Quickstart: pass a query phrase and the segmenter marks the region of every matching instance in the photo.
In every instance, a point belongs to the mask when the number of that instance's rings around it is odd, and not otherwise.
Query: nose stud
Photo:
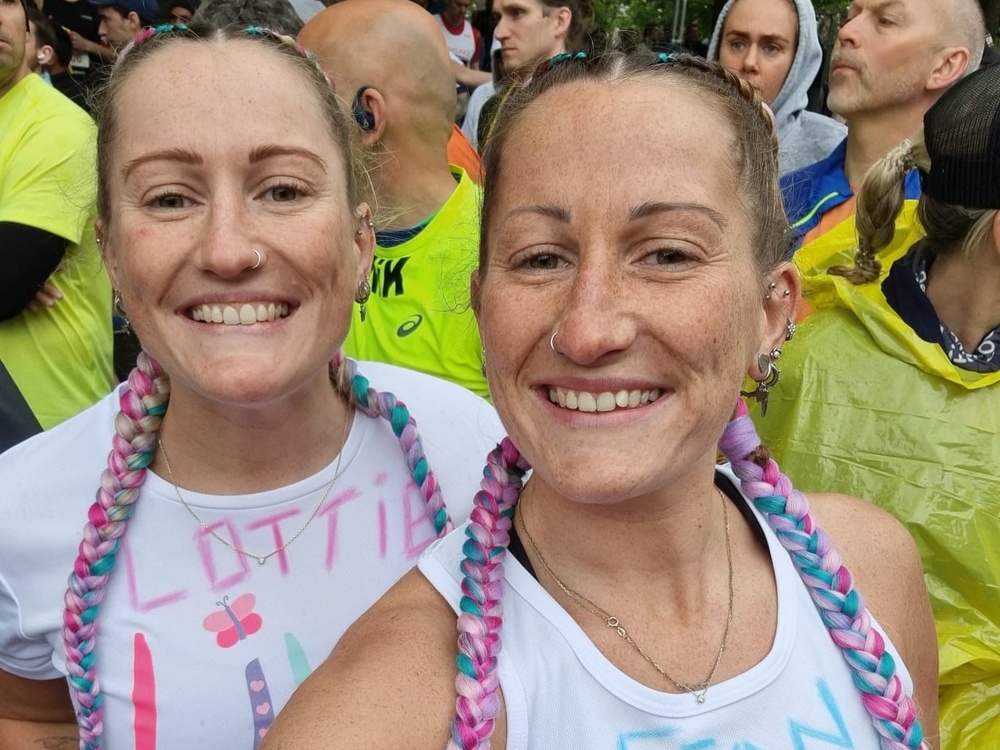
[[[252,251],[256,257],[256,263],[250,269],[255,270],[259,268],[262,262],[262,257],[259,251],[253,248]]]

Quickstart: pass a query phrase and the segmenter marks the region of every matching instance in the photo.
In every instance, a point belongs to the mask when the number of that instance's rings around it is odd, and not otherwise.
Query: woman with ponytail
[[[502,434],[493,408],[464,389],[407,370],[346,360],[339,354],[356,303],[366,305],[373,244],[371,213],[360,197],[349,141],[352,121],[314,60],[290,39],[258,27],[221,31],[180,25],[144,30],[116,63],[97,111],[99,179],[97,232],[120,312],[128,316],[144,348],[136,367],[117,391],[80,416],[3,454],[0,467],[0,748],[256,748],[296,686],[326,657],[346,627],[413,566],[422,549],[466,517],[479,477],[479,458]]]
[[[851,497],[798,492],[757,437],[739,393],[744,376],[758,382],[747,395],[765,404],[799,293],[798,277],[787,263],[773,124],[754,89],[715,64],[694,57],[611,52],[598,57],[562,55],[504,101],[483,156],[486,170],[480,265],[472,283],[492,397],[509,435],[489,456],[469,523],[426,550],[418,566],[354,625],[328,660],[299,691],[265,742],[266,750],[353,748],[652,748],[932,748],[936,737],[936,669],[933,628],[917,552],[903,528],[880,510]]]
[[[1000,526],[1000,295],[1000,71],[994,66],[974,73],[953,86],[925,116],[923,131],[897,147],[869,171],[860,188],[857,214],[858,248],[854,266],[835,268],[819,283],[820,311],[802,323],[782,368],[793,386],[777,392],[761,430],[786,468],[812,485],[862,495],[894,515],[910,530],[922,554],[940,646],[941,747],[947,750],[1000,746],[1000,712],[996,695],[1000,682],[1000,599],[995,595],[1000,566],[996,551]],[[926,236],[887,255],[889,244],[901,244],[893,224],[903,205],[905,175],[916,167],[924,187],[916,212]]]

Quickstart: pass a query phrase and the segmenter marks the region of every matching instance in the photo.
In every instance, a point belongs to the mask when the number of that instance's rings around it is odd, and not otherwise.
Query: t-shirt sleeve
[[[0,669],[23,678],[39,680],[55,679],[64,676],[52,665],[52,644],[41,638],[32,638],[25,635],[21,629],[22,615],[17,597],[4,579],[0,576]]]
[[[59,123],[58,128],[43,121],[30,128],[8,157],[0,173],[0,221],[15,222],[47,231],[74,243],[79,243],[93,214],[93,205],[96,198],[95,153],[95,134],[92,122],[80,112],[82,117]]]

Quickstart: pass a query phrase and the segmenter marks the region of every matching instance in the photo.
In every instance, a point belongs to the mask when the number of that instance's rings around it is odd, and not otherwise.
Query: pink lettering
[[[379,487],[385,484],[388,480],[388,475],[385,471],[379,473],[376,477],[374,481],[374,485]]]
[[[230,549],[229,561],[236,563],[239,570],[220,580],[216,566],[213,551],[222,547],[221,542],[213,537],[210,533],[225,526],[225,533],[221,534],[222,538],[228,538],[233,546],[239,549],[244,549],[238,533],[234,525],[228,519],[214,523],[206,529],[199,529],[195,536],[196,547],[204,569],[210,582],[212,591],[217,592],[227,589],[241,582],[250,575],[250,568],[246,557]]]
[[[134,559],[128,544],[127,539],[123,539],[120,550],[121,560],[125,567],[130,603],[135,611],[146,613],[182,600],[189,596],[189,592],[185,590],[179,590],[161,595],[145,601],[140,600],[137,577]]]
[[[361,493],[357,487],[353,487],[334,497],[322,507],[317,515],[325,515],[327,519],[328,534],[325,566],[327,571],[331,570],[336,558],[337,544],[338,511],[340,507],[351,501],[361,497]]]
[[[260,519],[247,526],[247,531],[253,531],[270,525],[272,529],[274,547],[278,550],[276,555],[279,563],[279,569],[283,576],[287,575],[289,570],[286,552],[283,548],[284,542],[279,525],[282,520],[301,514],[298,509],[291,509],[280,513]]]
[[[384,560],[387,554],[388,534],[388,523],[387,512],[384,500],[380,499],[378,503],[379,529],[379,557]]]
[[[432,524],[427,516],[426,503],[419,490],[411,479],[403,490],[403,502],[405,553],[408,558],[413,559],[419,556],[425,548],[431,544],[436,538]]]

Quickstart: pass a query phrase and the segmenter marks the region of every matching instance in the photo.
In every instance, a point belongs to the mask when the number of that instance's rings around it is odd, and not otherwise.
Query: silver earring
[[[765,296],[765,300],[770,300],[772,297],[772,292],[776,287],[776,283],[772,281],[769,284],[769,290]]]
[[[554,343],[555,339],[558,334],[558,329],[552,333],[549,341],[549,345],[552,351],[558,355],[563,355],[556,347]]]
[[[370,230],[374,228],[373,222],[370,217],[364,220],[364,222]],[[357,237],[363,235],[363,229],[359,228],[356,232]],[[364,217],[358,216],[359,220]]]
[[[359,310],[361,323],[365,322],[367,313],[367,309],[366,305],[371,295],[371,287],[367,279],[366,279],[358,284],[355,300],[360,306]]]
[[[256,257],[256,262],[252,267],[251,265],[251,270],[255,270],[259,268],[262,262],[262,257],[260,252],[256,249],[252,249],[252,251]]]
[[[760,406],[762,417],[766,415],[768,400],[770,391],[777,385],[780,378],[780,372],[774,362],[781,354],[780,349],[775,349],[769,354],[758,354],[758,367],[763,374],[762,380],[757,383],[756,388],[752,391],[740,391],[741,396],[755,399]]]
[[[113,295],[113,309],[115,313],[122,321],[122,331],[127,335],[131,335],[132,331],[131,330],[130,322],[122,306],[122,295],[118,290],[114,290]]]
[[[796,325],[791,319],[787,319],[786,327],[787,331],[785,338],[786,342],[792,340],[794,336],[797,329]]]

